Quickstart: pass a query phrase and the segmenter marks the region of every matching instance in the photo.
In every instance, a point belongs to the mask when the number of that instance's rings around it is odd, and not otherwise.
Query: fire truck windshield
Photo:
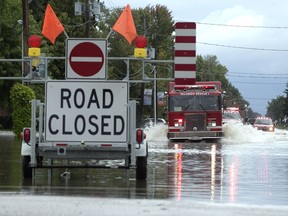
[[[174,95],[169,97],[169,110],[173,112],[197,111],[216,111],[221,110],[221,97],[220,97],[216,95],[199,95],[191,97],[190,95]]]

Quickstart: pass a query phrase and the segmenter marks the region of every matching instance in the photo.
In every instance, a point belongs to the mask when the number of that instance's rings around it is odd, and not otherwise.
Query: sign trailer
[[[32,178],[34,168],[125,168],[127,169],[132,168],[136,169],[136,179],[142,180],[147,178],[147,168],[148,146],[147,141],[144,137],[143,129],[136,128],[136,100],[129,100],[129,87],[127,81],[110,81],[106,80],[107,66],[107,43],[106,39],[67,39],[66,50],[66,80],[50,80],[46,82],[46,91],[45,104],[37,100],[32,100],[31,105],[31,128],[23,128],[23,137],[21,153],[22,159],[22,172],[24,178]],[[52,162],[57,159],[57,163]]]

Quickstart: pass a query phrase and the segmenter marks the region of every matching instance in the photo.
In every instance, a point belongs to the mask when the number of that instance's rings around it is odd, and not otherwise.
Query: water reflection
[[[288,162],[287,155],[288,145],[278,142],[270,143],[260,143],[245,143],[230,145],[225,145],[225,149],[223,151],[223,157],[227,170],[224,169],[224,176],[228,177],[227,181],[224,177],[224,182],[229,182],[228,195],[228,201],[234,203],[249,203],[253,202],[255,204],[287,204],[288,194],[288,171],[287,173]],[[286,151],[280,150],[284,147]]]
[[[50,179],[48,169],[36,169],[36,178],[27,181],[22,179],[21,172],[20,144],[12,134],[0,134],[0,191],[33,194],[80,196],[93,196],[102,197],[162,199],[189,200],[249,204],[263,204],[278,205],[287,204],[288,196],[288,135],[281,133],[262,135],[262,141],[259,137],[252,142],[239,142],[239,137],[237,137],[238,142],[234,141],[229,138],[229,142],[217,143],[204,143],[176,142],[172,143],[166,140],[162,141],[149,141],[148,174],[148,181],[135,181],[135,170],[111,169],[53,169]]]
[[[238,159],[237,155],[233,155],[233,161],[229,164],[228,169],[229,167],[229,201],[231,202],[235,202],[236,200],[237,193],[238,175]]]
[[[102,170],[94,169],[53,169],[51,179],[47,169],[36,169],[36,178],[28,180],[27,179],[22,181],[22,192],[37,194],[54,194],[74,196],[90,196],[122,198],[146,198],[146,181],[136,181],[134,172],[130,170],[120,170],[100,169]],[[62,175],[66,173],[70,175]]]
[[[221,172],[222,168],[221,149],[221,144],[201,143],[177,143],[173,144],[169,144],[169,148],[175,151],[168,154],[168,161],[175,161],[168,167],[169,171],[169,176],[168,176],[170,187],[170,197],[177,197],[177,200],[185,199],[197,196],[200,196],[197,198],[205,199],[209,198],[211,200],[219,199],[221,195],[221,185],[222,181]]]

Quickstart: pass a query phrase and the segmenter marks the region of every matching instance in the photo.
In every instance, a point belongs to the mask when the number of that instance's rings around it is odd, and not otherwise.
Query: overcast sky
[[[125,7],[128,3],[131,8],[143,8],[148,5],[153,6],[157,4],[164,5],[170,10],[175,21],[197,22],[197,55],[216,55],[220,63],[228,68],[229,71],[227,77],[232,84],[237,88],[245,99],[250,102],[250,107],[255,111],[265,115],[268,102],[280,95],[284,95],[283,91],[285,90],[288,76],[288,0],[282,0],[275,1],[269,0],[181,0],[177,1],[173,0],[105,0],[105,5],[109,7]],[[208,25],[210,24],[222,24],[220,25]],[[247,26],[245,27],[236,27],[238,26]]]

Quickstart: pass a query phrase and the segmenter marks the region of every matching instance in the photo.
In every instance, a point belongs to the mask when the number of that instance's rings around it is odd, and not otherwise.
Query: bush
[[[12,106],[12,121],[13,125],[12,128],[15,135],[19,135],[22,131],[24,127],[30,127],[31,125],[31,100],[36,98],[35,93],[30,87],[20,84],[15,84],[12,88],[10,94],[10,99]]]

